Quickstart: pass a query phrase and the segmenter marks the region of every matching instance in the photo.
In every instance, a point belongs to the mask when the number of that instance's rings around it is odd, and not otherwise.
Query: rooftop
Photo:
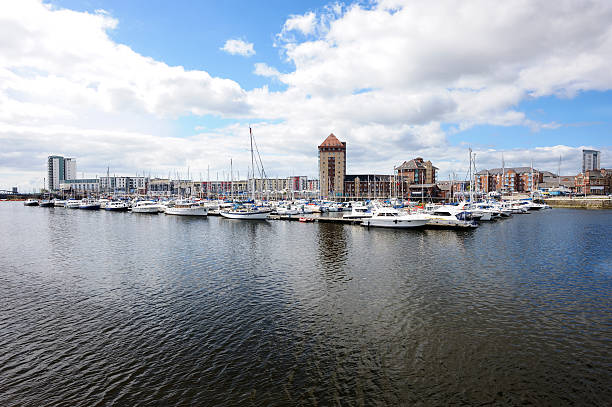
[[[339,141],[337,137],[332,133],[324,140],[324,142],[318,147],[345,147],[346,143],[344,142]]]

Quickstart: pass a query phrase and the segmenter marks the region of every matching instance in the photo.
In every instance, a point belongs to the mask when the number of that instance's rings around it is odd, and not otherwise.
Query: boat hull
[[[79,206],[79,209],[88,210],[99,210],[100,208],[100,204],[85,204]]]
[[[174,207],[170,207],[165,210],[166,215],[192,216],[208,216],[208,209],[205,207],[180,208]]]
[[[159,209],[156,207],[133,207],[132,209],[132,213],[151,214],[157,214],[159,213]]]
[[[229,211],[227,212],[221,212],[221,216],[229,219],[252,220],[266,220],[271,212],[235,212]]]
[[[374,227],[395,228],[399,229],[414,228],[423,227],[428,224],[429,219],[379,219],[371,218],[362,221],[362,225],[369,227]]]

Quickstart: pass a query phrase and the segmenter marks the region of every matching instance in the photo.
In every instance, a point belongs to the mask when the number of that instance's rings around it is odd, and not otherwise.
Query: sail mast
[[[251,159],[251,165],[253,177],[252,180],[252,185],[251,198],[254,202],[255,198],[255,177],[254,162],[253,141],[252,131],[251,127],[249,127],[250,139]]]

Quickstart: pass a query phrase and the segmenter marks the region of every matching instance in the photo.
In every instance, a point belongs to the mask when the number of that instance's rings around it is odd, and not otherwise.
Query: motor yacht
[[[156,214],[160,213],[160,206],[157,202],[151,201],[137,201],[132,207],[132,213],[151,214]]]
[[[79,209],[90,210],[99,210],[100,208],[100,204],[97,200],[91,199],[82,199],[79,205]]]
[[[370,227],[405,228],[423,227],[428,223],[429,219],[428,217],[420,213],[412,214],[400,212],[396,209],[391,207],[377,207],[372,212],[372,216],[362,221],[362,225]]]
[[[373,215],[373,213],[368,206],[362,205],[352,205],[352,208],[350,213],[346,213],[343,215],[343,219],[356,219],[371,218]]]
[[[80,206],[81,202],[80,200],[72,199],[68,199],[65,203],[65,207],[68,209],[78,209]]]
[[[57,207],[65,207],[66,201],[64,200],[59,199],[55,199],[53,202],[54,206]]]
[[[28,200],[24,201],[24,206],[39,206],[39,201],[34,199],[26,199]]]
[[[168,215],[199,216],[208,216],[208,208],[205,206],[197,202],[184,200],[186,201],[176,201],[174,206],[165,208],[165,213]]]
[[[129,206],[126,202],[120,201],[109,201],[105,203],[105,205],[104,209],[108,211],[120,212],[123,211],[128,211],[129,207]]]
[[[423,214],[429,219],[428,227],[451,228],[473,228],[478,226],[477,222],[470,220],[470,214],[467,212],[455,206],[441,206],[432,212]]]
[[[270,208],[248,207],[241,207],[223,211],[220,212],[221,216],[231,219],[254,220],[266,220],[273,210]]]

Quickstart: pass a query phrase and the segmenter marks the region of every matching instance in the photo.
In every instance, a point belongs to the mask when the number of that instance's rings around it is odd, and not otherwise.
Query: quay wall
[[[549,198],[544,201],[552,207],[563,208],[595,209],[612,209],[612,199],[605,197],[607,198]]]

